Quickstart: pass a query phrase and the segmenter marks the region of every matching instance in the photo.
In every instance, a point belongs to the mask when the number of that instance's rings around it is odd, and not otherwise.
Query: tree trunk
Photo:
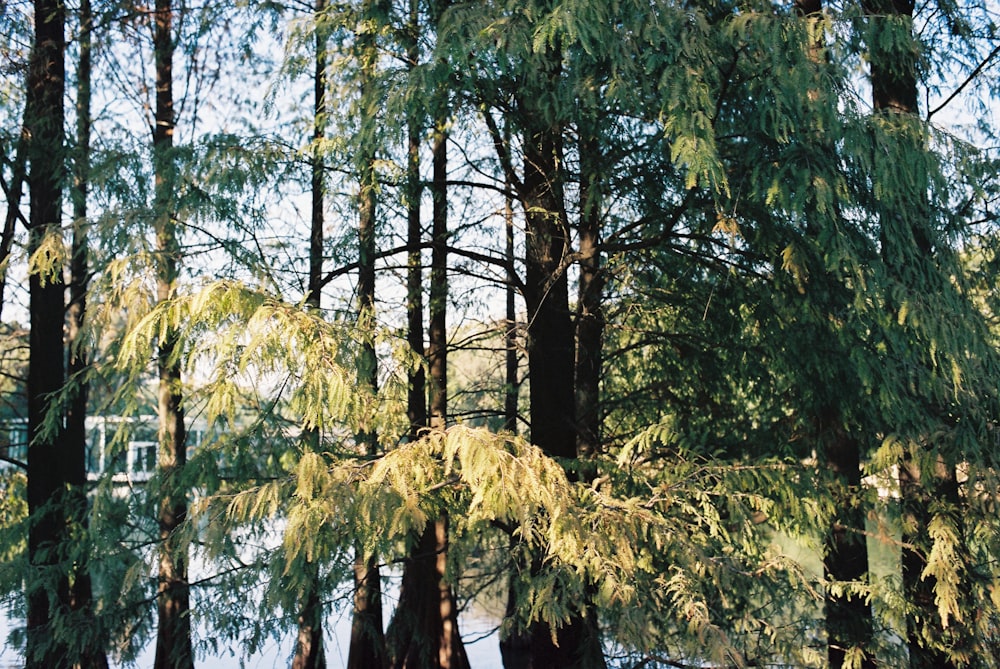
[[[603,164],[599,133],[600,125],[596,118],[586,117],[579,120],[580,204],[581,209],[578,230],[580,256],[577,305],[575,375],[575,412],[577,427],[577,454],[579,459],[578,470],[582,480],[592,480],[596,474],[594,464],[587,461],[601,452],[600,387],[604,325],[602,305],[604,278],[599,247],[603,201]],[[596,610],[591,601],[587,601],[587,614],[582,622],[584,667],[605,667]]]
[[[469,664],[458,629],[457,608],[451,588],[446,579],[448,540],[448,521],[446,513],[427,524],[405,563],[399,601],[394,619],[393,667],[400,669],[468,669]],[[447,178],[448,104],[445,90],[436,92],[435,128],[433,133],[432,222],[432,258],[430,284],[428,361],[429,375],[429,424],[431,429],[444,430],[447,426],[447,304],[448,296],[447,257],[448,227]],[[441,6],[435,6],[435,13],[439,16]]]
[[[4,193],[7,203],[3,228],[0,232],[0,322],[2,322],[2,315],[6,292],[6,286],[7,268],[13,245],[16,221],[22,216],[20,210],[24,183],[26,176],[26,139],[28,135],[28,115],[31,110],[26,105],[23,118],[21,132],[16,143],[12,160],[12,173],[11,180]]]
[[[190,625],[190,602],[187,562],[188,547],[178,531],[186,518],[187,504],[183,473],[187,458],[185,425],[182,404],[181,375],[176,327],[168,323],[159,342],[158,360],[159,378],[158,410],[159,418],[159,445],[158,466],[160,478],[158,522],[160,543],[158,547],[159,563],[157,594],[158,625],[154,669],[192,669],[194,664]],[[174,49],[172,24],[174,11],[170,0],[156,0],[154,20],[154,52],[156,76],[155,126],[153,132],[155,187],[153,208],[157,248],[157,299],[161,302],[172,298],[179,272],[178,263],[180,252],[172,201],[176,181],[172,155],[174,126],[172,62]]]
[[[568,301],[568,279],[563,262],[569,251],[569,228],[563,201],[561,127],[546,116],[552,111],[538,107],[538,91],[556,89],[561,75],[561,52],[558,46],[548,45],[539,57],[532,81],[517,98],[518,110],[523,125],[523,176],[520,194],[525,213],[526,232],[525,257],[526,278],[524,292],[528,325],[527,329],[530,390],[531,441],[551,457],[573,459],[577,456],[574,379],[575,367],[575,334]],[[548,668],[604,666],[603,656],[593,657],[592,624],[580,610],[554,632],[547,622],[532,623],[525,636],[515,634],[500,643],[506,669],[517,667]]]
[[[824,552],[824,571],[828,580],[843,582],[866,582],[869,569],[865,530],[865,511],[858,499],[861,492],[860,446],[855,438],[845,432],[840,423],[840,412],[836,411],[821,419],[818,426],[820,449],[826,468],[835,481],[832,493],[838,513],[829,531]],[[826,623],[829,666],[833,669],[842,668],[848,650],[858,648],[864,651],[861,669],[873,669],[876,665],[872,647],[874,625],[871,604],[862,597],[842,594],[828,593],[826,599]]]
[[[407,122],[407,174],[406,178],[407,232],[408,259],[407,264],[407,341],[415,357],[422,359],[424,355],[422,243],[421,211],[422,187],[420,171],[420,154],[422,125],[420,114],[410,110]],[[427,398],[425,369],[422,364],[417,366],[409,373],[407,411],[410,427],[410,440],[414,441],[419,438],[419,434],[427,425]],[[419,0],[410,0],[409,33],[407,37],[407,57],[409,68],[414,69],[418,65],[419,57],[418,41],[419,31]]]
[[[26,666],[30,669],[60,666],[69,655],[68,641],[49,626],[54,616],[69,607],[68,577],[58,566],[68,538],[66,518],[60,509],[61,493],[71,474],[68,467],[72,458],[62,437],[59,419],[45,429],[46,420],[53,408],[52,394],[62,388],[65,378],[63,339],[64,313],[64,287],[61,267],[35,269],[29,275],[29,313],[28,430],[29,434],[27,495],[29,515],[28,553],[31,569],[26,585],[27,615]],[[45,243],[62,244],[60,225],[64,168],[64,114],[63,103],[65,72],[65,8],[59,0],[35,0],[35,39],[29,65],[25,121],[28,143],[30,206],[28,251],[32,254]]]
[[[417,441],[427,426],[427,387],[425,370],[422,359],[424,354],[422,246],[420,153],[422,125],[422,116],[411,109],[407,120],[408,136],[406,195],[408,227],[407,240],[408,251],[407,270],[407,341],[414,356],[421,359],[421,364],[410,371],[408,377],[407,415],[410,427],[409,442]],[[430,666],[432,641],[437,635],[422,628],[435,617],[426,611],[420,600],[420,584],[432,581],[433,575],[425,556],[433,554],[434,546],[426,544],[431,535],[424,531],[404,562],[398,603],[386,633],[391,668]],[[407,59],[411,72],[419,63],[419,0],[410,0],[407,42]]]
[[[504,429],[516,434],[518,429],[519,401],[518,356],[517,345],[515,243],[514,229],[513,186],[509,175],[505,174],[505,197],[504,210],[505,232],[505,259],[507,266],[507,279],[505,288],[506,310],[505,353],[504,414]],[[504,141],[506,146],[510,147],[509,124],[504,127],[505,134]]]
[[[359,217],[358,232],[359,248],[358,309],[359,329],[373,335],[375,323],[375,238],[377,177],[376,170],[376,118],[368,116],[369,111],[378,108],[375,78],[379,55],[376,37],[378,26],[384,25],[386,8],[380,0],[364,0],[356,42],[360,74],[360,102],[363,116],[360,120],[359,173]],[[357,546],[354,567],[354,607],[347,669],[384,669],[388,664],[383,625],[380,575],[376,556],[365,555],[361,548]],[[358,363],[359,383],[373,395],[377,392],[377,358],[373,340],[369,338],[363,343]],[[358,440],[368,455],[378,454],[378,435],[370,428],[359,433]]]
[[[581,122],[579,153],[580,166],[581,212],[579,226],[580,271],[577,304],[577,340],[575,378],[575,391],[578,455],[584,458],[597,454],[600,449],[599,389],[601,374],[601,356],[604,325],[602,309],[602,295],[604,283],[599,247],[602,198],[600,179],[602,174],[600,147],[596,136],[597,122],[590,120]]]
[[[86,312],[86,297],[89,281],[88,214],[87,209],[90,163],[91,109],[91,59],[93,20],[90,0],[81,0],[79,11],[80,23],[79,56],[77,78],[77,140],[74,181],[72,193],[74,215],[71,252],[68,321],[68,376],[75,388],[67,407],[65,443],[72,454],[70,484],[72,521],[80,527],[84,536],[89,525],[86,486],[87,448],[86,419],[89,395],[89,381],[84,377],[89,364],[87,350],[82,335]],[[75,566],[70,602],[77,615],[83,617],[86,630],[81,641],[80,669],[107,669],[108,663],[105,648],[105,635],[94,615],[92,585],[89,560],[90,547],[85,545],[83,557]]]
[[[327,85],[326,62],[327,35],[321,24],[327,0],[316,0],[314,13],[315,29],[314,112],[311,170],[311,219],[308,279],[306,305],[318,315],[322,313],[322,295],[324,232],[324,168],[320,143],[325,135],[327,110],[325,102]],[[304,565],[304,589],[297,621],[298,629],[291,669],[325,669],[326,663],[324,650],[323,607],[320,592],[320,580],[319,565],[308,559]],[[320,435],[317,428],[311,428],[303,436],[308,448],[318,453],[320,446]]]

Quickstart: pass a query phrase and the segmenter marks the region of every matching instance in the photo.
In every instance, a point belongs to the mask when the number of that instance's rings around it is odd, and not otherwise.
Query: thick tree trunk
[[[527,86],[517,101],[523,124],[523,175],[521,198],[525,213],[526,232],[525,257],[526,278],[524,292],[527,315],[528,360],[530,384],[531,441],[551,457],[573,459],[577,457],[577,426],[575,416],[575,335],[568,299],[568,278],[563,263],[569,251],[569,228],[563,200],[561,167],[562,159],[561,130],[555,121],[545,119],[548,110],[538,108],[534,92],[557,88],[561,73],[561,54],[558,46],[547,46],[540,56],[532,85]],[[525,636],[513,635],[500,643],[505,666],[553,669],[565,667],[604,667],[603,656],[594,654],[593,626],[581,609],[555,631],[545,621],[532,624]]]
[[[824,557],[824,571],[828,580],[844,582],[866,582],[869,569],[866,540],[864,507],[858,503],[861,487],[860,444],[839,424],[839,412],[833,412],[819,421],[818,429],[823,461],[835,481],[833,494],[838,512],[826,538]],[[828,593],[826,600],[826,623],[829,666],[833,669],[841,668],[849,650],[859,649],[863,650],[862,669],[874,668],[876,664],[872,648],[874,626],[871,605],[862,597],[845,594]]]
[[[530,392],[531,440],[552,457],[576,458],[575,402],[573,386],[574,370],[574,333],[568,299],[568,277],[562,262],[569,251],[569,231],[563,201],[561,181],[561,137],[559,129],[545,124],[542,110],[534,109],[535,101],[524,95],[520,102],[521,112],[529,123],[523,137],[524,151],[523,202],[526,226],[525,262],[526,276],[524,295],[527,310]],[[550,48],[539,71],[540,82],[555,86],[560,75],[561,65],[558,50]]]
[[[308,560],[302,567],[307,571],[304,576],[305,586],[304,594],[300,601],[300,611],[297,621],[298,629],[293,657],[291,665],[292,669],[322,669],[326,667],[323,637],[323,605],[319,589],[320,577],[318,564]]]
[[[60,494],[72,474],[67,467],[72,458],[62,437],[61,420],[50,421],[50,429],[45,429],[46,419],[53,407],[51,397],[65,382],[63,329],[64,321],[64,288],[61,266],[33,271],[29,276],[29,314],[28,428],[29,434],[27,495],[30,520],[27,550],[32,572],[26,582],[27,617],[26,662],[28,669],[61,666],[69,655],[69,642],[49,627],[54,615],[69,608],[69,580],[59,565],[68,537],[66,518],[60,507],[65,501]],[[60,226],[64,164],[63,102],[65,71],[65,7],[59,0],[35,0],[35,41],[30,59],[25,117],[28,145],[30,205],[29,224],[29,254],[48,242],[62,243]]]
[[[315,29],[315,49],[313,145],[311,165],[311,217],[308,282],[306,300],[307,307],[321,315],[322,305],[323,254],[324,248],[324,168],[320,144],[325,135],[326,121],[326,31],[320,27],[326,7],[326,0],[316,0],[314,13]],[[323,635],[323,607],[320,592],[320,578],[319,567],[315,562],[307,560],[304,566],[304,587],[297,621],[298,631],[291,665],[293,669],[326,669]],[[314,427],[303,435],[306,445],[315,452],[320,449],[320,434]]]
[[[185,425],[182,405],[181,372],[176,327],[167,326],[161,339],[158,353],[159,385],[158,407],[159,421],[159,447],[158,466],[160,478],[158,522],[160,543],[158,547],[159,563],[157,593],[158,625],[154,669],[192,669],[194,664],[190,624],[190,598],[188,580],[188,547],[178,531],[186,518],[187,504],[183,473],[187,458]],[[180,252],[173,210],[173,193],[176,181],[172,155],[174,124],[172,63],[174,50],[172,25],[174,10],[170,0],[157,0],[154,18],[154,52],[156,76],[156,103],[153,145],[155,179],[154,214],[157,249],[157,299],[161,302],[172,298],[179,272],[178,263]]]

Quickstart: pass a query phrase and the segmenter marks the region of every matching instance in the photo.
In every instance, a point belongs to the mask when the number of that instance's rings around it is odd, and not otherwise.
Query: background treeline
[[[208,651],[251,656],[272,640],[295,638],[287,659],[295,669],[326,667],[331,620],[350,615],[349,668],[469,667],[458,613],[484,597],[506,602],[498,639],[505,667],[1000,667],[1000,455],[996,280],[998,6],[963,0],[768,3],[756,0],[332,0],[232,3],[11,0],[0,5],[0,175],[6,203],[0,250],[0,414],[8,427],[26,418],[28,441],[0,451],[0,592],[18,624],[6,647],[29,667],[105,668],[155,644],[155,667],[190,668]],[[85,416],[122,416],[107,458],[124,455],[141,416],[157,415],[156,473],[142,484],[92,469],[96,441]]]

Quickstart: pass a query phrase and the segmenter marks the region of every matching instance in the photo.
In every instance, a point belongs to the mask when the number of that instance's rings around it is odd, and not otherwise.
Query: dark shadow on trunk
[[[73,455],[61,431],[62,420],[50,420],[54,408],[52,397],[65,383],[63,327],[65,312],[62,267],[39,268],[29,274],[29,321],[28,417],[27,496],[29,516],[28,553],[30,568],[25,583],[27,609],[26,668],[35,669],[61,666],[72,656],[71,639],[66,639],[52,624],[55,615],[68,613],[70,606],[69,577],[59,563],[69,546],[69,528],[63,504],[69,503],[62,492],[73,477],[72,467]],[[32,253],[46,243],[61,243],[60,234],[64,161],[65,8],[60,1],[35,0],[34,41],[29,63],[24,121],[30,198],[28,252]]]

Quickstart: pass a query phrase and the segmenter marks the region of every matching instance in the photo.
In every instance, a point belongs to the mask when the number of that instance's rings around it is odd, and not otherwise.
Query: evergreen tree
[[[194,665],[191,635],[190,599],[188,579],[188,545],[179,530],[187,513],[187,487],[184,481],[184,471],[187,460],[187,443],[182,394],[180,340],[176,325],[167,324],[159,336],[157,358],[159,375],[158,388],[159,443],[158,466],[162,488],[157,493],[159,531],[157,591],[158,616],[155,667],[159,669],[183,669]],[[163,304],[175,296],[179,273],[180,253],[174,196],[177,186],[174,146],[175,121],[173,91],[174,9],[171,0],[157,0],[153,18],[156,89],[155,125],[153,129],[153,152],[155,191],[153,206],[154,228],[156,236],[156,299]]]
[[[28,74],[25,122],[30,203],[28,251],[35,265],[29,273],[30,355],[27,384],[28,400],[28,555],[31,570],[26,582],[27,616],[26,667],[57,667],[74,657],[70,640],[51,633],[54,618],[66,614],[70,606],[69,575],[63,562],[68,557],[70,532],[65,486],[79,479],[71,466],[80,460],[66,448],[58,406],[54,406],[54,397],[65,382],[63,328],[65,311],[64,286],[60,261],[62,255],[61,216],[65,149],[63,100],[65,75],[65,6],[59,1],[38,0],[34,5],[34,36]]]

